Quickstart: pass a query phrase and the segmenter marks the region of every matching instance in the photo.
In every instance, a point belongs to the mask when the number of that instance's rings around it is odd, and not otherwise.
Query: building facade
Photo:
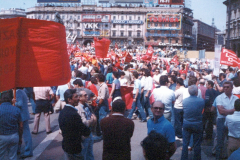
[[[154,47],[164,48],[169,47],[192,49],[192,31],[193,21],[192,10],[186,8],[154,7],[130,7],[132,6],[125,7],[121,6],[102,7],[102,5],[82,5],[73,7],[36,6],[32,8],[27,9],[27,18],[38,19],[53,21],[55,12],[58,12],[63,20],[66,30],[67,37],[72,39],[72,43],[77,41],[81,44],[85,45],[93,41],[93,37],[103,38],[107,38],[111,40],[111,46],[115,46],[116,43],[118,46],[135,49],[139,46],[146,46],[151,45]]]
[[[207,24],[199,20],[195,19],[193,20],[194,24],[194,25],[192,29],[192,34],[194,38],[193,43],[193,50],[203,50],[205,49],[207,51],[214,51],[215,45],[215,27]]]
[[[227,11],[226,31],[226,42],[228,38],[228,15],[229,17],[228,11],[229,7],[231,11],[230,18],[230,29],[229,27],[230,33],[229,39],[230,43],[230,49],[234,51],[238,56],[239,58],[240,56],[240,1],[238,0],[233,0],[229,1],[231,2],[229,6],[229,2],[228,0],[223,2],[227,7],[228,8]]]
[[[26,17],[26,13],[24,9],[12,8],[10,9],[1,9],[0,12],[0,19],[14,18],[19,17]]]

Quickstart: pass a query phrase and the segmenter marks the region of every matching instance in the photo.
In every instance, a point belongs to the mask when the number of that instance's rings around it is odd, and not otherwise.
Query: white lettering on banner
[[[160,3],[170,3],[170,0],[159,0]]]
[[[93,28],[98,29],[98,23],[83,23],[85,29],[86,28]]]
[[[140,20],[113,20],[112,23],[117,24],[141,24],[144,22]]]

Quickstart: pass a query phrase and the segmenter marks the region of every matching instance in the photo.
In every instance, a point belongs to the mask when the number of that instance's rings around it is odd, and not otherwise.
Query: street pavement
[[[44,117],[42,114],[40,120],[39,131],[37,135],[32,135],[33,145],[33,157],[29,158],[26,158],[26,160],[64,160],[64,153],[61,146],[62,140],[62,136],[59,132],[58,119],[58,113],[53,113],[55,114],[51,114],[50,118],[52,133],[48,135],[46,134]],[[132,160],[145,160],[142,152],[142,148],[140,144],[143,139],[147,136],[147,123],[142,123],[138,120],[134,120],[135,128],[133,136],[131,140],[131,156]],[[215,158],[211,152],[213,145],[213,141],[208,142],[204,141],[202,144],[202,160],[214,160]],[[95,142],[93,148],[94,156],[95,160],[102,160],[103,142]],[[175,153],[171,158],[173,160],[180,160],[181,156],[182,140],[176,140],[177,145],[177,149]],[[29,121],[30,131],[32,131],[34,122],[34,117],[35,116],[31,115],[31,119]],[[189,151],[189,160],[193,159],[193,151]],[[29,112],[32,113],[30,102],[29,104]],[[24,148],[24,143],[23,141],[22,152]]]

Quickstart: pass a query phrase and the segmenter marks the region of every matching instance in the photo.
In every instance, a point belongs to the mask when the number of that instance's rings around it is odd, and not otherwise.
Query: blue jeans
[[[64,152],[65,156],[65,160],[84,160],[84,157],[80,154],[82,153],[73,154],[69,154],[66,152]]]
[[[23,122],[23,138],[25,145],[25,147],[23,155],[27,156],[31,156],[33,155],[32,140],[32,139],[29,127],[28,120],[27,120]],[[20,151],[21,147],[21,145],[19,145],[20,148],[18,148]]]
[[[217,121],[217,139],[216,154],[216,159],[220,159],[223,158],[223,154],[224,152],[223,153],[224,144],[224,140],[227,135],[227,130],[225,126],[224,127],[225,119],[226,118],[218,118]]]
[[[132,106],[132,108],[127,118],[131,119],[136,107],[137,107],[140,113],[142,120],[146,120],[146,116],[143,109],[141,104],[140,101],[141,96],[139,94],[136,99],[136,102],[133,101]],[[135,95],[134,96],[135,98]]]
[[[94,160],[93,149],[93,142],[94,144],[92,134],[92,132],[87,139],[86,137],[82,142],[82,146],[83,146],[81,153],[84,158],[84,160]]]
[[[19,136],[18,133],[13,133],[15,134],[7,135],[0,135],[0,158],[1,160],[6,159],[11,160],[15,160],[19,159],[17,157],[17,152],[19,140]],[[8,153],[7,154],[7,155],[4,154]]]
[[[182,138],[182,133],[183,119],[183,109],[178,109],[174,108],[175,121],[174,126],[175,130],[175,134],[178,138]]]
[[[193,134],[194,152],[194,160],[201,160],[201,151],[202,133],[202,123],[200,124],[196,124],[190,123],[188,124],[183,124],[183,144],[181,160],[188,160],[188,146],[190,142],[191,134]]]
[[[153,118],[153,114],[152,113],[149,99],[150,95],[150,94],[149,92],[148,97],[145,97],[145,96],[147,92],[147,90],[145,90],[143,91],[142,100],[142,107],[145,108],[146,112],[146,115],[150,117],[151,118]]]
[[[27,95],[31,104],[32,108],[32,112],[35,114],[36,105],[34,100],[33,97],[33,93],[27,93]]]

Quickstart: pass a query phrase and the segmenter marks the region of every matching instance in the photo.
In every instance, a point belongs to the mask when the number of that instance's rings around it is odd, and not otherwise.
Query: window
[[[132,20],[132,16],[129,16],[129,20]]]
[[[157,38],[154,38],[154,41],[157,42]]]
[[[158,23],[155,23],[155,27],[159,26],[158,25]]]
[[[65,18],[65,16],[62,16],[63,21]]]
[[[169,34],[172,34],[172,31],[169,31]]]
[[[173,24],[169,23],[169,27],[172,27],[172,25]]]
[[[168,39],[170,40],[168,40],[171,45],[171,38]]]
[[[80,30],[77,30],[77,36],[80,36]]]
[[[123,31],[119,32],[122,34],[119,36],[123,37],[124,36],[124,32]]]
[[[150,23],[148,23],[148,28],[150,28]]]
[[[113,24],[113,28],[116,28],[116,24]]]
[[[72,27],[72,23],[69,23],[69,27],[71,28]]]
[[[121,16],[121,20],[124,20],[124,16]]]
[[[176,43],[178,43],[178,39],[176,39]]]
[[[39,14],[38,19],[41,19],[41,16]]]
[[[124,42],[124,41],[122,39],[120,42],[122,46]]]
[[[78,16],[78,19],[80,19],[80,16]]]
[[[70,35],[73,35],[73,31],[71,30],[69,31]]]
[[[132,43],[132,41],[130,39],[128,42],[128,45],[131,45]]]
[[[128,34],[129,37],[133,36],[132,35],[132,31],[129,31]]]
[[[140,40],[137,40],[137,44],[140,44]]]
[[[140,24],[139,25],[138,23],[137,28],[140,28]]]
[[[137,37],[140,37],[141,36],[140,32],[137,32]]]
[[[116,20],[116,16],[113,16],[113,20]]]
[[[138,20],[140,20],[140,16],[138,16]]]
[[[125,25],[121,24],[121,28],[124,28],[124,26]]]
[[[158,31],[156,30],[154,30],[154,33],[158,33]]]
[[[113,37],[117,36],[116,35],[116,31],[113,31]]]
[[[108,24],[105,24],[105,28],[108,28]]]
[[[129,24],[129,28],[132,28],[132,24]]]
[[[178,34],[180,32],[177,31],[174,33]]]
[[[162,34],[165,34],[165,31],[162,31]]]
[[[79,22],[77,27],[80,27],[80,23]]]
[[[49,19],[49,15],[48,16],[47,14],[46,19]]]
[[[162,43],[164,43],[164,38],[162,38]]]
[[[164,25],[166,24],[162,23],[162,27],[166,26]]]
[[[70,20],[72,20],[72,16],[70,16]]]

